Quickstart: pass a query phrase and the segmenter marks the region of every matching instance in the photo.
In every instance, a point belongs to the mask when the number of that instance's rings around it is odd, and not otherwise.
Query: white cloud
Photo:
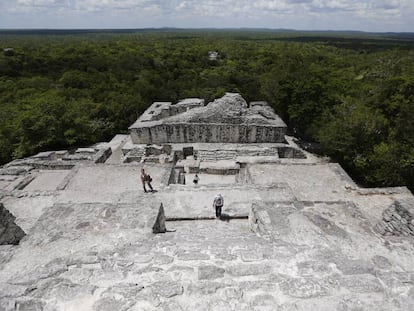
[[[254,2],[253,8],[259,10],[264,10],[275,11],[279,12],[292,11],[293,9],[296,4],[295,2],[283,1],[284,0],[280,1],[273,0],[269,1],[265,0],[261,0]]]
[[[92,10],[98,9],[101,10],[121,9],[121,10],[157,6],[159,5],[159,1],[143,0],[84,0],[82,1],[78,0],[73,1],[76,8]]]
[[[50,6],[61,5],[65,5],[67,1],[65,0],[17,0],[17,4],[19,5],[32,6]]]
[[[414,31],[414,26],[410,16],[414,15],[414,0],[255,0],[105,0],[0,0],[0,27],[30,27],[30,21],[36,21],[36,25],[53,28],[59,15],[59,26],[68,28],[76,26],[109,28],[114,27],[160,27],[164,26],[181,27],[256,27],[306,29],[356,29],[372,31]],[[18,15],[22,18],[11,18]]]

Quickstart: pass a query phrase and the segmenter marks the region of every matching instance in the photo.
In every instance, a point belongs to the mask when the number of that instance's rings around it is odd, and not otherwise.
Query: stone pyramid
[[[14,226],[14,220],[27,234],[20,245],[0,245],[0,311],[22,310],[151,311],[260,311],[264,310],[303,311],[313,310],[324,311],[414,311],[414,197],[406,187],[378,188],[360,188],[338,164],[303,150],[293,137],[285,135],[286,126],[265,102],[246,102],[238,93],[228,95],[204,106],[203,100],[193,98],[174,103],[155,103],[141,116],[128,135],[117,135],[110,141],[75,150],[50,151],[13,161],[0,168],[1,221],[7,219],[8,233],[24,234]],[[216,219],[212,201],[218,192],[224,196],[223,216]],[[140,177],[142,168],[152,177],[153,192],[144,192]],[[198,183],[192,183],[196,173],[199,178]]]

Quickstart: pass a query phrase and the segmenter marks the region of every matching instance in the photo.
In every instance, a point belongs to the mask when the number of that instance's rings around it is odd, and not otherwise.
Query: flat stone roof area
[[[32,196],[28,195],[23,197],[18,198],[13,196],[7,197],[2,200],[4,204],[8,209],[16,218],[16,222],[26,233],[30,233],[35,225],[37,221],[47,208],[52,206],[56,202],[56,197],[53,195],[40,195]]]
[[[70,170],[42,170],[37,173],[35,178],[25,188],[26,191],[34,191],[38,190],[42,191],[47,190],[55,190],[63,182],[65,178],[70,172]]]
[[[175,104],[168,102],[154,102],[138,119],[130,128],[131,129],[152,126],[163,123],[176,125],[182,123],[207,123],[214,124],[223,123],[227,124],[229,120],[238,120],[238,123],[263,124],[280,127],[286,127],[285,122],[268,106],[267,102],[253,102],[250,108],[240,94],[234,93],[226,93],[223,97],[215,100],[204,106],[204,102],[197,99],[188,99]]]
[[[270,164],[254,164],[249,166],[249,172],[253,183],[258,184],[265,184],[281,182],[287,183],[295,194],[298,200],[305,201],[329,201],[344,200],[348,194],[345,188],[352,187],[357,187],[354,183],[338,165],[325,163],[317,164],[303,164],[297,163],[295,164],[274,165]]]
[[[155,188],[159,188],[162,181],[162,177],[169,172],[170,168],[168,166],[154,165],[110,165],[106,166],[81,166],[66,187],[67,191],[76,191],[96,193],[120,193],[130,191],[137,191],[142,188],[140,176],[141,176],[141,168],[147,169],[147,173],[150,174],[154,181],[153,184]]]
[[[163,191],[155,194],[158,199],[163,202],[165,209],[165,213],[167,217],[196,217],[214,217],[214,209],[212,205],[214,196],[219,193],[223,195],[225,203],[224,212],[231,216],[236,215],[241,215],[248,216],[252,203],[256,201],[269,200],[276,202],[284,201],[289,202],[294,201],[294,196],[290,189],[285,185],[276,185],[266,186],[251,192],[251,188],[229,184],[225,187],[218,185],[214,187],[205,187],[201,185],[197,187],[182,187],[174,185]]]

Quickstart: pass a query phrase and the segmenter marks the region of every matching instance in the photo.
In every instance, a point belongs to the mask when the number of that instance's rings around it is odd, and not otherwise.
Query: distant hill
[[[89,34],[112,34],[116,33],[123,34],[157,32],[178,32],[182,33],[189,32],[198,32],[202,33],[209,32],[242,32],[275,34],[279,36],[312,37],[345,37],[382,38],[412,40],[414,40],[414,32],[369,32],[350,30],[345,30],[341,31],[335,30],[305,30],[283,29],[257,28],[175,28],[165,27],[163,28],[150,28],[128,29],[0,29],[0,35],[66,35]]]

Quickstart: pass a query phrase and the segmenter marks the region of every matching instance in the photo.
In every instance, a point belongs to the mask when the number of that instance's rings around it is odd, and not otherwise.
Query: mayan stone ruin
[[[205,143],[256,143],[283,142],[286,130],[286,125],[272,110],[265,102],[252,102],[248,108],[246,101],[236,94],[228,94],[224,97],[216,100],[204,106],[204,101],[199,99],[187,99],[176,104],[156,102],[130,127],[132,142],[136,144],[165,143],[190,143],[194,142]]]
[[[294,138],[286,135],[286,125],[264,101],[248,103],[238,94],[228,93],[223,97],[208,104],[197,98],[186,99],[176,103],[156,102],[131,126],[129,135],[116,135],[111,141],[98,143],[87,148],[43,152],[27,158],[15,160],[0,168],[0,240],[7,242],[0,246],[0,310],[168,310],[172,311],[215,310],[280,310],[287,311],[414,310],[414,197],[407,188],[360,188],[339,165],[301,149]],[[142,168],[151,175],[154,192],[144,193],[140,177]],[[218,192],[224,196],[223,217],[216,218],[212,203]],[[8,240],[5,226],[11,227],[18,239]],[[192,182],[196,173],[199,178],[198,184]]]

